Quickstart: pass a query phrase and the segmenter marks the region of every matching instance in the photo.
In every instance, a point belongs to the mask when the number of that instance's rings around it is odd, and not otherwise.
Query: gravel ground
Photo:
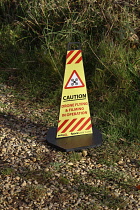
[[[51,116],[53,111],[51,109],[39,108],[32,108],[28,103],[16,101],[11,89],[5,85],[1,85],[0,99],[1,97],[0,108],[0,181],[0,210],[23,210],[27,209],[31,210],[38,209],[46,210],[65,209],[69,210],[73,209],[77,210],[84,209],[107,209],[140,210],[140,200],[139,191],[136,187],[140,182],[139,166],[138,161],[140,161],[139,154],[136,154],[135,159],[131,160],[131,158],[120,156],[120,159],[116,163],[107,165],[103,163],[99,163],[97,153],[99,149],[93,149],[85,151],[67,153],[58,151],[47,145],[45,138],[47,132],[47,128],[53,124],[53,119],[46,123],[42,123],[42,115],[46,112],[51,114],[46,115],[47,117]],[[103,149],[101,145],[100,150]]]

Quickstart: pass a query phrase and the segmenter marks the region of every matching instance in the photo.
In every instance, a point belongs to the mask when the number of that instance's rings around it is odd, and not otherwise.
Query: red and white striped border
[[[72,50],[67,52],[66,60],[66,64],[76,64],[81,62],[82,61],[82,57],[81,50]]]
[[[91,122],[91,118],[83,117],[84,118],[76,119],[78,118],[71,119],[67,119],[63,121],[61,120],[59,121],[58,126],[57,132],[61,133],[72,132],[85,130],[89,130],[92,126]]]

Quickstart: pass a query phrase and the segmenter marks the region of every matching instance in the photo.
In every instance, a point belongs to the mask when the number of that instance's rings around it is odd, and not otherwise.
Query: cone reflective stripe
[[[66,62],[67,64],[80,63],[80,62],[82,59],[81,50],[72,50],[68,52],[67,55],[67,61]]]
[[[87,93],[85,77],[83,65],[82,54],[82,53],[81,49],[76,50],[67,50],[66,63],[64,79],[62,94],[59,118],[57,130],[57,134],[56,138],[59,138],[73,136],[88,134],[92,134],[92,127],[89,108],[88,97]]]

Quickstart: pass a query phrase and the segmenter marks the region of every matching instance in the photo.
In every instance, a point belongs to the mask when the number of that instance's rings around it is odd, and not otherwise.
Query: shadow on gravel
[[[29,119],[25,118],[21,116],[18,116],[20,117],[14,115],[0,112],[0,127],[2,128],[6,128],[11,130],[12,131],[20,133],[23,138],[29,138],[33,137],[31,138],[37,141],[35,142],[40,142],[44,144],[48,144],[46,142],[46,136],[48,128],[48,127],[47,123],[46,125],[42,123],[37,123],[33,122]]]

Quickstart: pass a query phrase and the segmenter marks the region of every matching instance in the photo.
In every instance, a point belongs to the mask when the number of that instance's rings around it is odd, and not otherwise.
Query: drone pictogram
[[[71,85],[73,86],[78,85],[78,78],[74,78],[76,79],[71,79],[71,83],[72,81]]]

